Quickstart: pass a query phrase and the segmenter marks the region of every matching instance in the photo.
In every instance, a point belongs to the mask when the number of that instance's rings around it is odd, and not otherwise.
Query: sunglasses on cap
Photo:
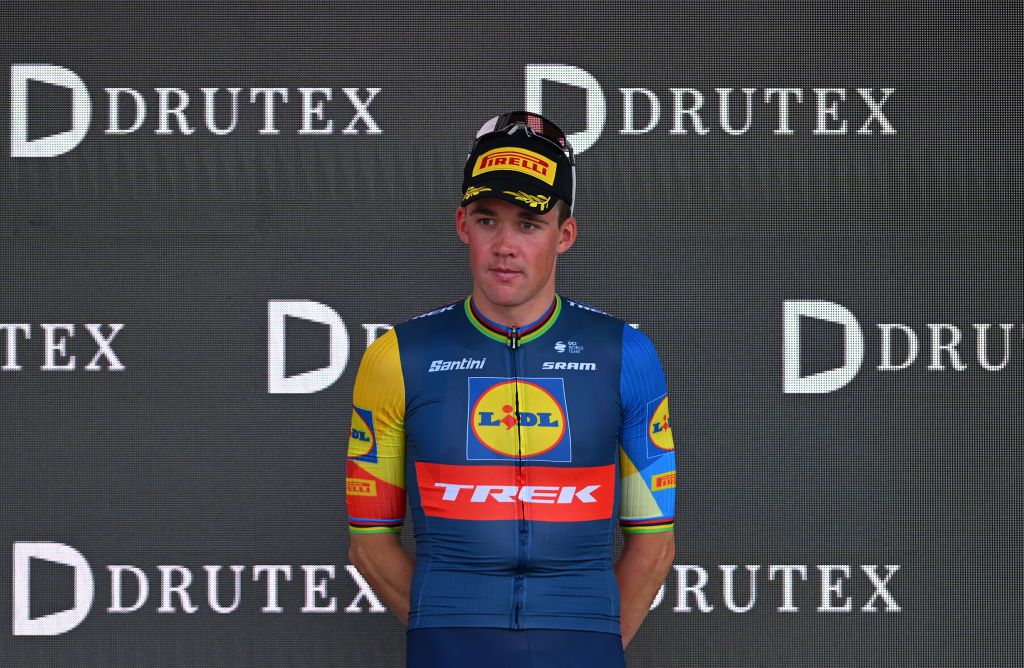
[[[576,182],[575,175],[575,157],[572,147],[565,134],[559,127],[539,114],[525,111],[515,111],[498,115],[485,122],[476,133],[474,143],[467,160],[475,151],[477,143],[483,138],[501,133],[511,134],[522,129],[526,134],[548,142],[567,155],[572,175],[572,201],[568,202],[571,215],[574,206]]]

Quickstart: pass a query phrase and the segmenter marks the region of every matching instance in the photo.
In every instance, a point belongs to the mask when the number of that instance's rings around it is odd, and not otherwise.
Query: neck
[[[506,328],[521,327],[531,324],[540,319],[549,309],[555,299],[555,291],[553,287],[540,293],[528,302],[520,305],[508,307],[491,303],[481,293],[478,289],[474,289],[472,300],[474,308],[482,315],[493,322]]]

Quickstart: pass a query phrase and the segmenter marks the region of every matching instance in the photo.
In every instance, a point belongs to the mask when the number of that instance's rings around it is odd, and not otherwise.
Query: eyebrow
[[[546,220],[524,209],[519,211],[519,218],[521,218],[543,223]],[[484,206],[477,206],[469,215],[476,215],[478,214],[494,216],[496,212]]]

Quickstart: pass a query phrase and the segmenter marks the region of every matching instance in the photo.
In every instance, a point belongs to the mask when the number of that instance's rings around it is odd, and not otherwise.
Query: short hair
[[[570,215],[570,208],[568,204],[563,200],[559,199],[557,202],[558,210],[559,210],[557,223],[560,228],[564,222]]]

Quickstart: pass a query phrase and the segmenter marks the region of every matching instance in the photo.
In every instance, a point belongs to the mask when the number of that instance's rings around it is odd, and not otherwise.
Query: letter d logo
[[[268,392],[272,394],[307,394],[317,392],[333,384],[345,370],[350,352],[350,342],[344,321],[334,310],[320,303],[306,300],[293,301],[281,300],[271,300],[268,304]],[[329,366],[285,377],[285,320],[286,316],[324,324],[329,327]]]
[[[94,596],[94,582],[90,566],[82,554],[73,548],[59,543],[43,542],[20,542],[13,545],[13,606],[12,611],[13,635],[57,635],[71,630],[83,621],[91,608]],[[70,609],[30,619],[31,557],[71,566],[74,570],[74,606]]]
[[[41,64],[11,66],[11,157],[53,157],[67,152],[79,144],[87,133],[91,118],[91,103],[88,91],[83,81],[73,72],[60,66]],[[28,139],[28,103],[27,84],[28,80],[37,81],[70,89],[72,93],[72,128],[67,131],[32,140]]]
[[[543,115],[543,82],[548,80],[586,90],[586,130],[568,135],[567,138],[576,154],[582,153],[591,147],[601,135],[605,124],[606,116],[605,98],[599,82],[588,72],[578,67],[567,65],[547,65],[527,64],[525,71],[525,110]]]
[[[864,349],[863,333],[855,316],[843,306],[827,301],[797,301],[784,302],[784,393],[826,393],[834,391],[849,383],[858,372],[863,361]],[[800,316],[811,317],[843,325],[845,338],[845,361],[844,366],[800,377],[801,349]]]

